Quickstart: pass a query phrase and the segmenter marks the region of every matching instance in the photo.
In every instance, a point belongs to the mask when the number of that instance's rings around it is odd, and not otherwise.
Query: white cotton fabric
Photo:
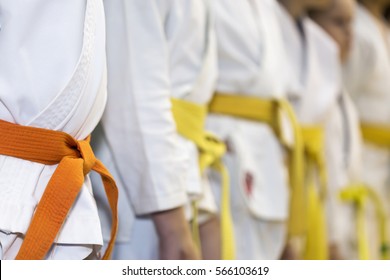
[[[198,151],[194,144],[178,135],[171,111],[170,97],[178,98],[205,105],[211,98],[216,77],[215,40],[212,26],[211,5],[208,0],[135,0],[131,1],[115,0],[105,0],[108,36],[107,41],[109,78],[108,83],[109,95],[107,109],[94,136],[94,146],[96,152],[117,178],[121,195],[119,201],[119,229],[114,258],[123,259],[158,259],[158,238],[149,214],[170,209],[188,204],[190,200],[202,198],[207,193],[208,183],[203,174],[199,174]],[[104,236],[108,238],[110,221],[104,195],[100,192],[101,213]],[[214,200],[208,196],[208,201],[202,200],[201,208],[212,213],[217,211]]]
[[[83,0],[53,1],[41,0],[27,1],[3,0],[0,4],[0,20],[1,24],[0,39],[0,112],[0,119],[19,124],[67,132],[77,139],[85,139],[93,130],[102,115],[106,100],[105,26],[102,1],[96,0]],[[35,209],[56,166],[50,166],[1,155],[0,160],[0,241],[2,248],[2,259],[14,258],[32,218]],[[93,247],[102,245],[102,238],[98,214],[89,179],[87,175],[81,191],[58,236],[54,247],[47,258],[83,259],[91,254]]]
[[[301,32],[297,24],[288,13],[283,6],[279,5],[278,13],[281,24],[283,28],[283,35],[285,43],[285,47],[288,53],[288,60],[286,64],[286,68],[290,75],[289,97],[294,107],[300,123],[304,125],[323,124],[329,115],[329,111],[337,104],[337,100],[342,91],[341,80],[341,68],[338,55],[338,50],[334,41],[320,27],[307,17],[303,17],[300,21],[301,28],[304,35],[304,41],[302,38]]]
[[[332,163],[328,165],[329,179],[328,203],[329,231],[329,241],[338,246],[342,257],[346,259],[357,259],[357,245],[355,208],[352,203],[345,202],[340,199],[340,193],[343,188],[362,182],[362,142],[358,114],[354,104],[351,99],[348,93],[344,90],[338,101],[338,106],[334,107],[326,125],[326,142],[330,143],[327,148],[328,161]],[[340,174],[340,176],[330,176],[333,174]]]
[[[357,11],[354,27],[354,39],[352,52],[345,70],[345,82],[347,87],[358,110],[360,121],[369,124],[389,126],[390,118],[390,110],[388,105],[390,101],[390,94],[389,90],[390,86],[390,41],[385,30],[381,30],[375,18],[363,6],[359,5]],[[387,213],[387,218],[389,221],[390,209],[389,205],[390,199],[390,151],[376,146],[366,142],[363,147],[363,167],[362,178],[364,183],[366,183],[376,191],[382,199]],[[371,242],[371,257],[375,259],[379,258],[377,225],[374,211],[371,206],[367,217],[369,234]],[[390,239],[390,235],[386,238]]]
[[[341,237],[338,233],[342,231],[344,225],[336,217],[343,206],[337,197],[341,188],[356,180],[350,173],[357,172],[353,166],[352,161],[359,159],[359,136],[358,132],[356,114],[346,93],[342,95],[343,90],[341,72],[341,65],[336,44],[319,26],[307,17],[303,17],[297,22],[291,17],[282,5],[280,5],[279,18],[282,23],[285,42],[289,55],[288,67],[292,78],[289,90],[289,98],[294,107],[300,123],[305,126],[321,126],[324,130],[325,154],[328,184],[326,207],[328,222],[328,235],[330,243],[338,241]],[[342,212],[341,216],[350,218],[350,214]],[[345,151],[345,145],[352,149],[349,152]],[[345,134],[350,129],[348,139]]]
[[[231,208],[236,239],[236,255],[238,259],[278,259],[284,246],[286,235],[286,220],[288,216],[289,187],[285,163],[284,151],[272,129],[266,124],[221,115],[211,114],[208,120],[208,128],[228,144],[229,150],[223,161],[227,164],[231,179]],[[220,0],[215,2],[215,11],[218,54],[218,69],[219,73],[216,90],[228,94],[237,94],[245,96],[255,96],[266,99],[284,98],[287,93],[287,73],[285,69],[285,53],[280,28],[275,16],[276,2],[272,0],[259,1],[255,0],[238,1],[232,0]],[[247,180],[252,180],[251,186],[251,190],[247,190]]]

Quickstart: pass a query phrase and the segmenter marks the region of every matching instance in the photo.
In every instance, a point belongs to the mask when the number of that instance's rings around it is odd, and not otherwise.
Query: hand
[[[199,230],[201,243],[202,257],[205,260],[221,260],[221,234],[220,223],[219,218],[215,215],[210,215],[208,220],[199,225]]]
[[[302,238],[300,237],[293,237],[288,240],[286,244],[282,253],[281,259],[284,260],[300,260],[303,253],[304,243]]]
[[[185,260],[200,259],[199,252],[194,243],[191,234],[189,225],[185,218],[184,211],[182,207],[166,211],[155,213],[152,215],[154,223],[156,227],[159,238],[160,248],[160,259],[171,260]]]
[[[333,243],[332,242],[329,246],[329,254],[330,260],[342,260],[344,259],[341,252],[340,248],[337,244]]]
[[[287,244],[284,249],[282,253],[281,260],[295,260],[299,259],[298,255],[299,255],[295,249],[290,245],[292,244]]]

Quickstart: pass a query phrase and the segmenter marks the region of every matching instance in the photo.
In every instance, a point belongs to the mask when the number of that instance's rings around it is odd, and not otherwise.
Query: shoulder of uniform
[[[361,48],[365,51],[372,51],[376,48],[377,44],[377,36],[375,36],[376,31],[378,27],[366,10],[362,7],[358,7],[354,24],[354,44]]]
[[[329,51],[329,55],[334,55],[338,57],[339,50],[337,45],[335,41],[327,34],[325,30],[322,29],[319,25],[309,18],[307,18],[306,21],[306,29],[308,34],[311,38],[312,42],[316,44],[321,46],[322,51]]]
[[[313,21],[311,19],[307,18],[305,22],[305,27],[307,39],[312,50],[313,59],[317,61],[320,66],[316,71],[321,71],[322,79],[325,83],[330,91],[328,92],[333,92],[336,97],[338,95],[341,87],[341,67],[339,55],[339,49],[337,43],[317,24]]]

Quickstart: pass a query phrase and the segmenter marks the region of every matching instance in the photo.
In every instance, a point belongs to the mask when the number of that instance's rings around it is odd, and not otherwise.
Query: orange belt
[[[106,251],[102,259],[109,259],[114,245],[117,229],[117,211],[118,191],[112,176],[100,161],[96,159],[89,143],[90,137],[85,140],[77,141],[71,136],[63,132],[18,125],[0,120],[0,154],[47,165],[58,165],[46,188],[38,205],[16,259],[43,259],[51,248],[83,184],[85,176],[92,170],[100,174],[112,212],[112,219],[111,238]]]

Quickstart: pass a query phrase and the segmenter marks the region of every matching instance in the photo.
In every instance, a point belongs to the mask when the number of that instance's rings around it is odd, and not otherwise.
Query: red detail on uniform
[[[232,145],[230,141],[228,140],[226,140],[225,143],[227,153],[231,153],[229,154],[233,153]]]
[[[246,194],[249,196],[251,196],[253,192],[253,183],[254,179],[252,174],[248,172],[246,172],[245,175],[245,186],[244,184]]]

